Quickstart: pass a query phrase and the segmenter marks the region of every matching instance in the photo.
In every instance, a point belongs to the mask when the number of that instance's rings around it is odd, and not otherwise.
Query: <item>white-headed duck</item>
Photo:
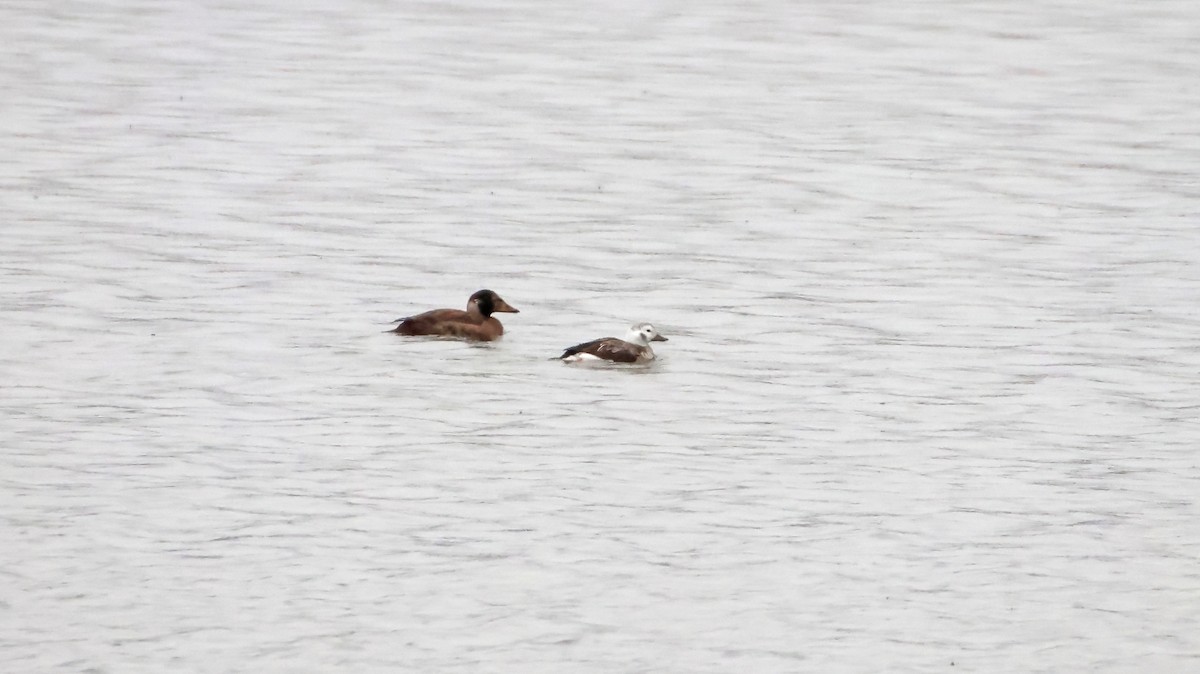
[[[654,359],[655,355],[650,346],[650,342],[669,340],[658,333],[654,326],[648,323],[642,323],[631,327],[624,339],[612,337],[603,338],[580,344],[566,349],[559,359],[569,362],[592,361],[600,360],[621,363],[645,363]]]

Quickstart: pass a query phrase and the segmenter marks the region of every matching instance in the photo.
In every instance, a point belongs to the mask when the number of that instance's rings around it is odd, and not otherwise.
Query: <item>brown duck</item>
[[[449,337],[477,341],[494,341],[504,334],[502,323],[491,315],[496,312],[519,313],[518,309],[511,306],[493,291],[484,289],[476,292],[470,297],[465,311],[449,308],[432,310],[417,315],[396,319],[397,327],[390,331],[401,335],[417,336],[424,335]]]

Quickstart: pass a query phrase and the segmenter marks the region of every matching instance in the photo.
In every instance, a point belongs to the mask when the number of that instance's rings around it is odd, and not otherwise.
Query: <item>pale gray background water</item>
[[[0,6],[0,379],[0,669],[6,672],[870,672],[1200,672],[1200,6],[1192,0],[1152,2],[561,2],[9,1]],[[461,305],[476,288],[491,287],[522,310],[494,346],[401,339],[381,332],[388,320],[420,309]],[[632,370],[576,369],[547,360],[568,344],[621,331],[633,320],[654,320],[669,337],[654,367]]]

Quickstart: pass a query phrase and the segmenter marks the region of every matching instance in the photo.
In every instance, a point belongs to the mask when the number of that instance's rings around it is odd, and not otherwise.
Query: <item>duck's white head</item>
[[[624,341],[648,347],[651,341],[669,341],[666,337],[661,335],[651,323],[641,323],[631,327]]]

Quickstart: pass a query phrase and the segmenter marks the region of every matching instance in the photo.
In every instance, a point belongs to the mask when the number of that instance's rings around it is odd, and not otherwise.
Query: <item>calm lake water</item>
[[[0,381],[0,669],[6,672],[1200,672],[1200,6],[1192,0],[1128,3],[1016,1],[499,2],[9,1],[0,6]],[[481,346],[384,334],[393,317],[464,302],[486,286],[516,306],[503,341]],[[564,348],[646,319],[671,338],[648,368],[578,368],[550,360]]]

